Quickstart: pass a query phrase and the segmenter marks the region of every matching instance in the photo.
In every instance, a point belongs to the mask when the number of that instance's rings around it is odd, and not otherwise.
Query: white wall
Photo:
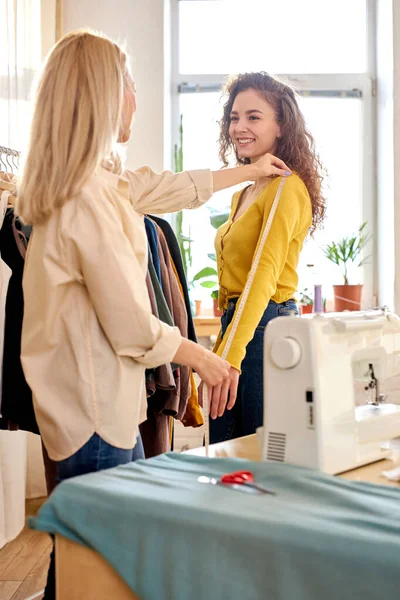
[[[42,49],[42,58],[44,58],[53,46],[56,40],[56,0],[41,0],[41,27]]]
[[[378,267],[377,271],[379,295],[379,304],[394,308],[394,283],[395,267],[394,244],[394,226],[393,222],[394,206],[394,149],[393,126],[394,121],[393,100],[393,86],[394,82],[393,69],[394,64],[393,47],[393,11],[392,0],[377,0],[377,40],[376,53],[377,75],[377,155],[378,159],[377,170],[378,183],[377,188],[377,239]]]
[[[394,285],[395,307],[396,312],[400,315],[400,4],[397,0],[393,0],[393,71],[394,75],[393,88],[393,103],[394,107],[393,124],[394,158],[394,266]]]
[[[377,90],[378,104],[377,108],[378,174],[378,204],[377,208],[378,224],[378,263],[379,305],[386,304],[400,315],[400,2],[396,0],[377,0]]]
[[[126,44],[126,48],[132,57],[132,67],[137,89],[138,108],[131,139],[128,145],[127,164],[128,168],[136,168],[147,163],[156,171],[161,171],[168,162],[170,132],[169,111],[164,108],[164,92],[166,84],[164,62],[165,61],[164,46],[169,44],[164,16],[168,5],[168,0],[64,0],[64,33],[80,27],[89,27],[100,30],[115,40]]]

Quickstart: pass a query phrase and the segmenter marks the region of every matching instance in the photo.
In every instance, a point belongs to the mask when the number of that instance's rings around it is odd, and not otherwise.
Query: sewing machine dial
[[[291,369],[297,366],[301,359],[302,353],[301,347],[299,343],[295,338],[289,337],[283,337],[273,340],[270,350],[270,357],[275,366],[280,369]]]

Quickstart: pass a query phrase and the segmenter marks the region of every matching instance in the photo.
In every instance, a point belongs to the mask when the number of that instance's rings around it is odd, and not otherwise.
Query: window
[[[29,116],[29,107],[28,98],[34,75],[40,64],[41,58],[41,0],[2,0],[0,10],[0,55],[3,59],[0,63],[0,145],[12,147],[17,150],[21,148],[26,135]]]
[[[321,248],[324,244],[356,231],[363,221],[368,220],[368,230],[374,234],[374,188],[373,103],[374,73],[371,68],[374,43],[370,32],[374,30],[372,3],[366,0],[300,0],[284,0],[278,3],[272,0],[174,0],[173,90],[173,135],[176,139],[180,113],[183,117],[184,168],[219,167],[218,152],[218,121],[222,112],[220,88],[229,73],[264,70],[286,78],[300,93],[300,105],[328,173],[325,183],[328,211],[324,229],[318,232],[314,240],[308,240],[301,255],[299,291],[310,284],[307,264],[314,264],[328,299],[333,297],[332,284],[341,283],[339,271],[324,258]],[[215,231],[210,224],[208,207],[192,213],[185,213],[184,220],[193,240],[193,264],[189,278],[203,267],[212,265],[206,255],[212,252]],[[364,289],[364,304],[369,307],[375,303],[374,260],[374,255],[362,270]],[[233,191],[229,190],[215,195],[210,204],[211,208],[221,210],[229,206]],[[197,290],[197,296],[207,299],[209,292]]]
[[[179,8],[179,66],[181,74],[211,74],[266,70],[275,73],[346,73],[365,72],[367,67],[366,54],[366,0],[279,0],[279,2],[267,0],[194,0],[181,2]]]

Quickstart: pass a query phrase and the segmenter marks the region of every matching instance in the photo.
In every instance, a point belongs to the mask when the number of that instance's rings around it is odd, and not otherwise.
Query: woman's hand
[[[213,191],[214,193],[223,189],[248,181],[256,181],[261,178],[272,176],[287,176],[291,174],[290,170],[282,160],[270,154],[266,154],[254,163],[244,165],[239,167],[223,169],[212,172],[213,182]]]
[[[211,389],[215,386],[222,386],[228,381],[230,370],[230,366],[228,362],[222,359],[214,353],[202,348],[203,352],[198,362],[194,366],[197,373],[203,382]]]
[[[249,169],[251,169],[251,176],[249,179],[255,181],[262,177],[267,177],[276,175],[281,176],[287,176],[291,174],[290,170],[284,162],[280,159],[268,153],[260,158],[253,164],[249,165]]]
[[[173,358],[173,362],[180,365],[184,365],[192,367],[203,381],[209,386],[216,386],[224,383],[228,379],[230,366],[229,363],[199,344],[195,343],[182,337],[180,345]]]
[[[235,404],[237,396],[237,392],[239,379],[239,371],[230,365],[228,378],[224,382],[212,387],[208,386],[209,398],[209,413],[212,419],[215,419],[222,416],[226,409],[231,410]],[[199,387],[199,403],[203,408],[203,395],[205,382],[202,381]]]

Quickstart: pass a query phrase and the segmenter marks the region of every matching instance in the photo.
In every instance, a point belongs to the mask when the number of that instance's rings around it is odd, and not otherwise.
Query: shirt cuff
[[[147,368],[154,368],[166,364],[171,363],[181,343],[182,339],[181,333],[177,327],[171,327],[165,323],[159,322],[163,330],[162,335],[156,342],[152,348],[143,355],[135,358],[136,362],[140,363]]]
[[[187,209],[193,209],[197,208],[201,206],[209,200],[213,194],[213,178],[211,170],[207,169],[202,170],[197,170],[187,171],[195,187],[197,192],[196,199],[190,203],[187,207]]]

